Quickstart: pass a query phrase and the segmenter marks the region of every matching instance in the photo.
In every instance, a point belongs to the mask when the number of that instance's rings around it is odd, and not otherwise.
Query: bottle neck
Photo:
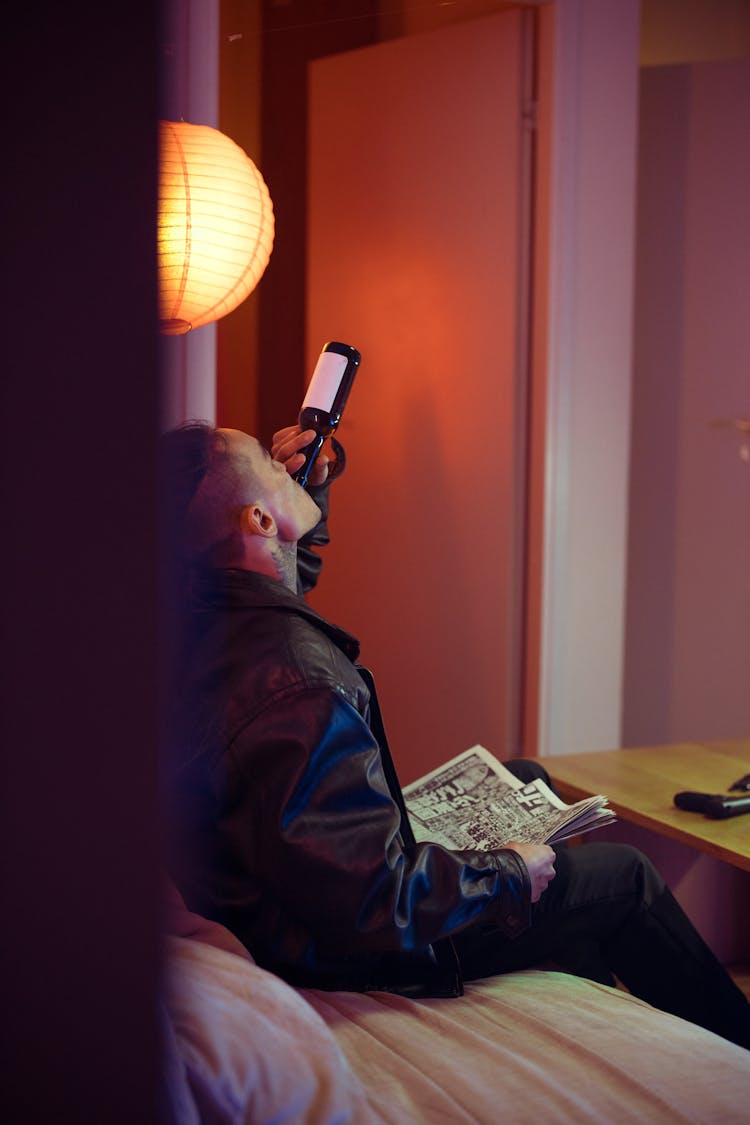
[[[302,429],[314,429],[316,433],[328,435],[334,432],[340,422],[341,412],[335,413],[319,409],[313,406],[309,406],[302,409],[299,416],[299,422]]]

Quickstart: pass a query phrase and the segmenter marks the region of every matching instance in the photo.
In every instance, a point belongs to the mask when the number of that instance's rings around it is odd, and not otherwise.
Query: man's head
[[[266,573],[289,582],[294,572],[297,541],[318,523],[321,514],[311,497],[289,476],[283,464],[274,460],[256,438],[234,429],[215,429],[204,423],[190,423],[168,433],[164,438],[165,462],[166,508],[183,558],[192,565],[242,568]]]

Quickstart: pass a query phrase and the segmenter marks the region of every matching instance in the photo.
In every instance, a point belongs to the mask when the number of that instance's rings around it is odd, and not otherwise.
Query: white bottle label
[[[347,364],[347,357],[334,352],[321,352],[315,368],[302,405],[303,410],[309,407],[330,412],[343,375]]]

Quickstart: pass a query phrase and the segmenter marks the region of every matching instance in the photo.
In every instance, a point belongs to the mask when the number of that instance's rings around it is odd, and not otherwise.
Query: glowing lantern
[[[160,122],[160,169],[158,223],[159,312],[161,332],[173,336],[226,316],[248,296],[265,270],[273,245],[274,221],[271,199],[262,176],[245,152],[227,136],[208,126],[177,122]]]

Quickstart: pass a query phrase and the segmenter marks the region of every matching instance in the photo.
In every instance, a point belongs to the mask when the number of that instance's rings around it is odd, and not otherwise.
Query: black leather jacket
[[[228,925],[260,963],[295,984],[355,990],[383,989],[419,995],[456,995],[462,991],[460,969],[448,937],[472,924],[488,923],[513,936],[530,922],[530,883],[525,866],[516,852],[452,852],[431,844],[414,843],[368,673],[357,665],[358,641],[315,613],[302,598],[268,576],[230,569],[206,573],[196,581],[192,604],[192,634],[181,694],[181,759],[176,777],[177,819],[181,832],[177,878],[190,907]],[[305,550],[301,551],[302,571],[311,582],[316,570]],[[312,538],[326,541],[324,524]]]

